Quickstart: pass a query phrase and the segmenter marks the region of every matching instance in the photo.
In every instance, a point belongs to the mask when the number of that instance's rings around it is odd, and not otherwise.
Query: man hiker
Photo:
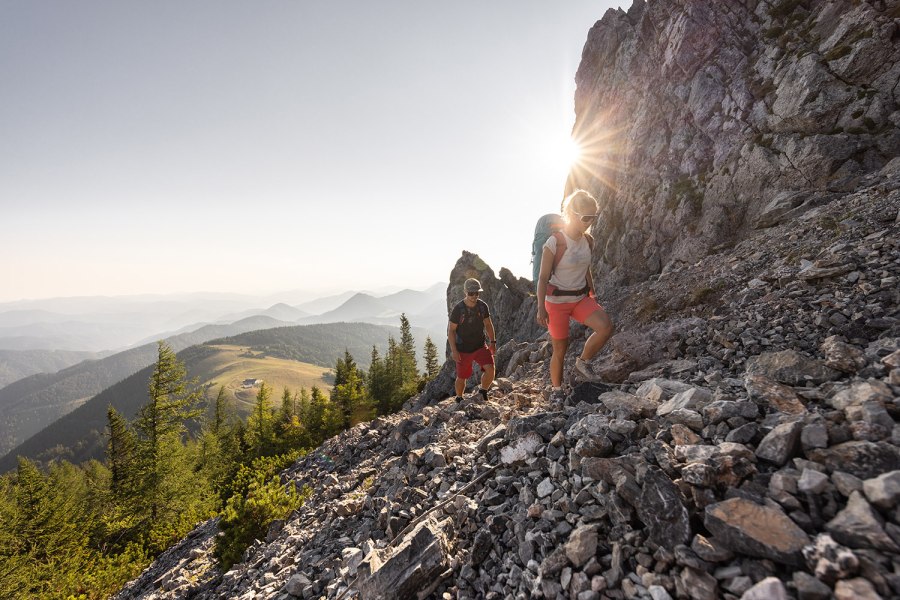
[[[470,277],[464,284],[465,298],[453,307],[449,318],[448,337],[452,358],[456,363],[455,391],[457,400],[461,400],[465,390],[466,380],[473,374],[473,362],[477,362],[482,369],[481,384],[478,392],[485,401],[495,373],[494,358],[496,351],[496,337],[488,305],[479,298],[482,288],[479,280]],[[487,332],[487,343],[485,338]]]

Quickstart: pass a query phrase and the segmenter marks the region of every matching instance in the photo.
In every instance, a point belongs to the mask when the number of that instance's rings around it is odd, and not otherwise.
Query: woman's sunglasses
[[[590,223],[596,220],[599,215],[595,214],[585,214],[583,215],[574,211],[572,212],[579,217],[582,223]]]
[[[472,292],[472,291],[466,293],[469,296],[477,296],[481,293],[477,291]]]

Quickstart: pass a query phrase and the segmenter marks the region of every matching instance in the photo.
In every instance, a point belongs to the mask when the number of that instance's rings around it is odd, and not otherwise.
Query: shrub
[[[292,511],[300,507],[311,492],[310,488],[304,488],[303,493],[298,493],[293,484],[283,485],[277,475],[268,479],[260,472],[249,485],[246,494],[237,494],[229,498],[219,524],[222,533],[216,539],[215,555],[224,571],[240,560],[245,550],[254,540],[262,538],[267,532],[269,526],[273,521],[286,518]]]

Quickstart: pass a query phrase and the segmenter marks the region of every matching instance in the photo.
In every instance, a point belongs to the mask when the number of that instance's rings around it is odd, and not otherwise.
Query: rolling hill
[[[242,392],[237,389],[238,382],[246,378],[261,378],[274,387],[273,396],[278,396],[285,385],[293,390],[314,385],[327,386],[326,374],[345,350],[349,350],[364,369],[370,362],[371,349],[374,345],[382,354],[386,353],[388,336],[399,338],[399,328],[361,323],[337,323],[306,326],[281,327],[252,331],[188,347],[177,354],[184,362],[191,377],[199,377],[202,383],[225,386],[234,392],[239,406],[245,406],[255,398],[256,391]],[[0,459],[0,473],[15,468],[17,455],[40,459],[60,457],[77,462],[102,457],[107,408],[110,404],[130,419],[147,400],[147,384],[157,352],[154,344],[149,365],[85,400],[79,398],[68,400],[67,412],[26,439]],[[414,327],[413,334],[420,346],[424,340]],[[24,420],[21,404],[17,403],[20,419]],[[50,411],[44,410],[38,414],[45,416]],[[29,420],[27,424],[33,427],[35,421]],[[52,389],[47,391],[48,397],[52,396]]]
[[[156,343],[149,343],[97,360],[85,361],[52,374],[37,374],[16,381],[0,390],[0,453],[4,453],[108,387],[144,367],[153,363],[156,358]],[[167,343],[176,351],[216,338],[250,331],[279,326],[285,323],[266,317],[252,317],[227,325],[208,325],[194,331],[167,338]]]
[[[0,350],[0,389],[23,378],[40,373],[53,373],[86,360],[102,358],[105,354],[82,351],[44,350]]]

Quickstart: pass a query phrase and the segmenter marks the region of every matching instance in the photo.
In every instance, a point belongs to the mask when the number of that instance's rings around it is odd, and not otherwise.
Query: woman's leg
[[[590,361],[604,346],[611,336],[614,330],[613,324],[603,308],[599,308],[584,320],[584,324],[593,330],[585,344],[580,358],[585,361]]]
[[[560,387],[562,384],[563,372],[563,368],[565,357],[569,342],[568,338],[556,339],[552,338],[552,355],[550,365],[550,376],[552,387]]]

